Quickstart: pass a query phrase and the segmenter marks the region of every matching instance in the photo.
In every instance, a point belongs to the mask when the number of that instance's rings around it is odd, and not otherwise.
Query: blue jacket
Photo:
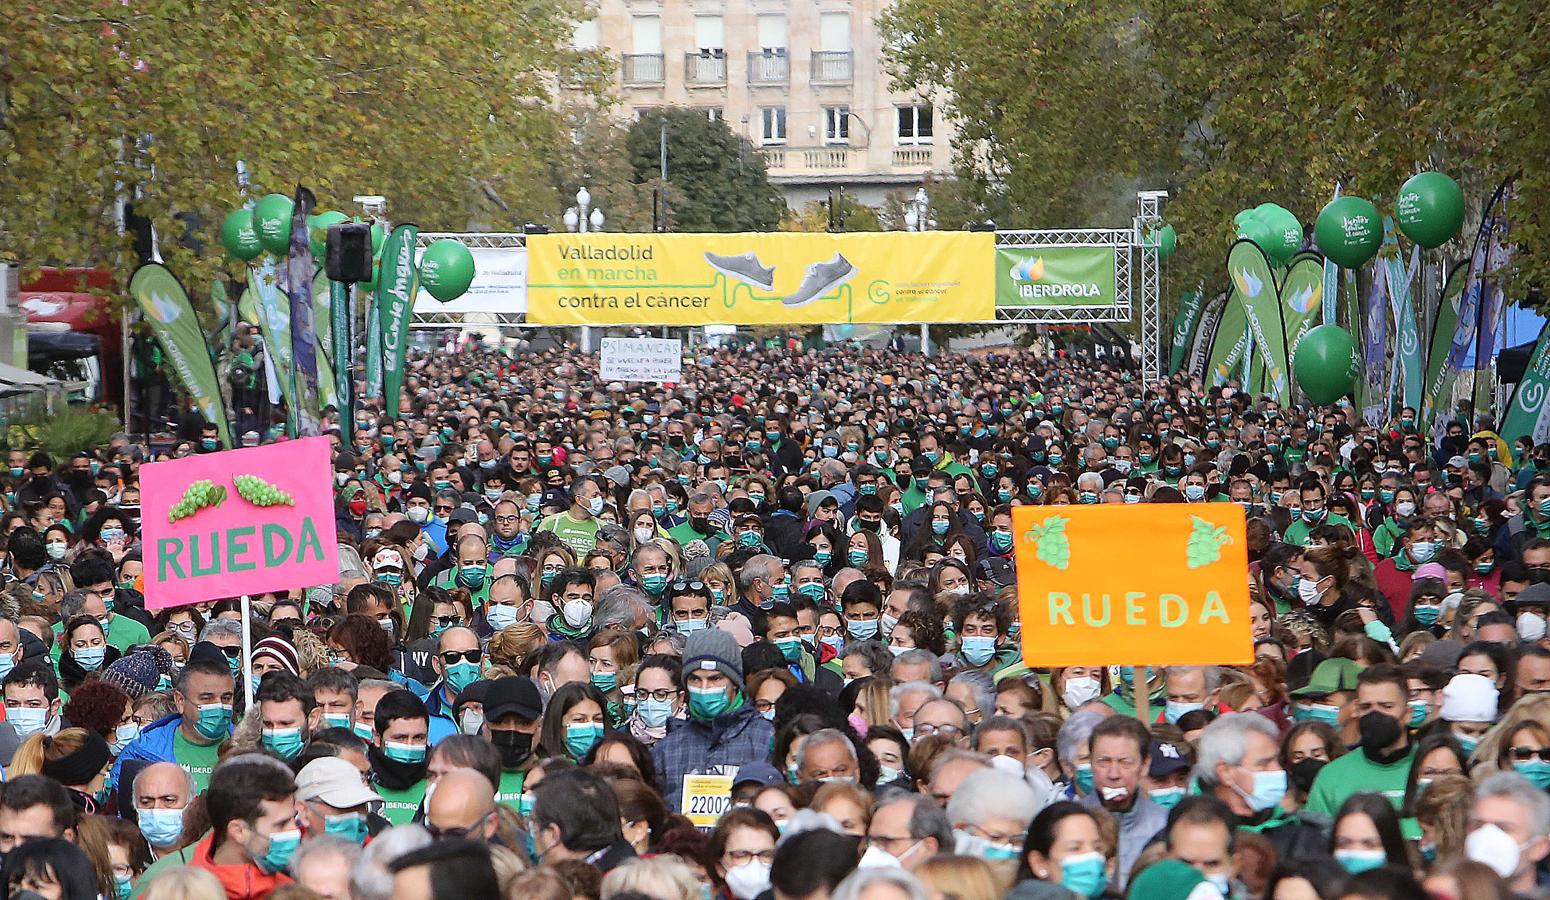
[[[430,716],[428,724],[428,745],[434,746],[447,736],[459,733],[460,728],[452,716],[452,707],[444,702],[443,695],[444,682],[437,681],[430,689],[427,697],[423,698]]]
[[[670,810],[681,809],[683,778],[689,774],[734,774],[742,766],[768,761],[774,734],[773,725],[758,714],[752,702],[745,701],[742,706],[709,722],[694,720],[670,720],[670,732],[652,747],[653,760],[666,788],[664,796]]]
[[[181,714],[175,713],[162,718],[145,727],[138,738],[127,746],[115,761],[111,772],[112,784],[120,785],[120,776],[122,765],[126,760],[145,760],[149,762],[175,762],[174,749],[174,737],[182,722]]]

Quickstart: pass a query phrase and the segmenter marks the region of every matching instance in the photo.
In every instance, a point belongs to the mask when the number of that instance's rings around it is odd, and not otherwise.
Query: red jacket
[[[283,873],[266,874],[251,862],[239,865],[224,865],[213,862],[211,858],[211,848],[214,833],[209,833],[195,845],[191,865],[212,872],[221,883],[229,900],[261,900],[269,895],[278,886],[292,882],[291,878]]]
[[[1403,620],[1408,611],[1414,571],[1406,571],[1398,568],[1393,557],[1381,561],[1374,567],[1374,577],[1379,590],[1388,603],[1393,615],[1393,621],[1397,623]]]

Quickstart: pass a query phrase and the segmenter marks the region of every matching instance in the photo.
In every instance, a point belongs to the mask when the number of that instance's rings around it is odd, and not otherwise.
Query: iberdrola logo
[[[1232,273],[1233,282],[1241,295],[1251,298],[1256,297],[1260,294],[1264,287],[1263,281],[1258,277],[1245,269],[1240,269]]]
[[[1016,286],[1018,294],[1022,299],[1030,299],[1095,298],[1103,296],[1099,287],[1096,283],[1063,280],[1057,272],[1046,273],[1046,264],[1042,255],[1019,261],[1010,268],[1009,276]],[[1045,282],[1047,274],[1051,281]]]
[[[1043,258],[1041,256],[1030,259],[1025,259],[1014,265],[1011,271],[1011,277],[1014,281],[1025,282],[1037,282],[1043,279],[1045,270]]]

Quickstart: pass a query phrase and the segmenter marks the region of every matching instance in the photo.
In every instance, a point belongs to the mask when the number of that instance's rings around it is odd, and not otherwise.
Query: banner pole
[[[241,597],[242,626],[241,639],[242,665],[241,670],[245,700],[244,708],[246,713],[251,713],[254,700],[254,687],[252,679],[251,660],[252,655],[251,596],[244,593]]]
[[[1150,688],[1149,681],[1146,677],[1147,667],[1139,667],[1131,666],[1131,671],[1135,694],[1135,709],[1138,720],[1150,729],[1151,723],[1149,694]]]

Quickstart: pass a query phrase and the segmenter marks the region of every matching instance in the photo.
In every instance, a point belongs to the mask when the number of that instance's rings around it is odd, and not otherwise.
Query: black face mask
[[[490,730],[490,741],[499,752],[503,769],[510,770],[517,769],[530,758],[533,736],[528,733],[509,730]]]
[[[880,528],[880,521],[872,520],[861,520],[857,519],[857,525],[858,529],[873,532],[878,532]]]
[[[1363,715],[1359,720],[1359,731],[1361,744],[1364,750],[1370,756],[1383,753],[1386,748],[1399,740],[1402,734],[1400,723],[1395,718],[1384,713],[1374,711]]]
[[[1302,794],[1308,794],[1319,771],[1326,765],[1326,761],[1314,758],[1306,758],[1294,764],[1291,768],[1289,774],[1292,785]]]
[[[700,517],[691,517],[689,521],[691,529],[700,534],[710,535],[711,531],[711,526],[708,518]]]

